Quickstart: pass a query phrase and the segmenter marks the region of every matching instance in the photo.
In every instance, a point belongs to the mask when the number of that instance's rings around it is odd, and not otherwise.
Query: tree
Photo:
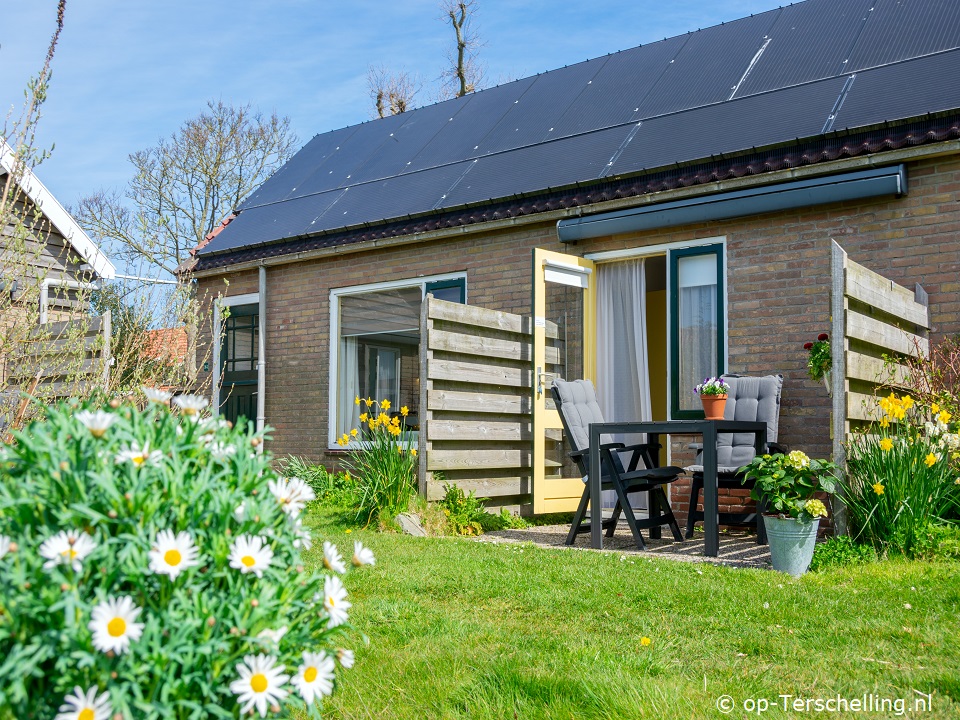
[[[445,20],[449,21],[456,38],[455,50],[448,54],[448,67],[442,74],[446,95],[453,97],[461,97],[476,90],[482,85],[484,77],[484,69],[477,59],[477,50],[482,44],[473,22],[478,6],[478,0],[443,0],[441,5]]]
[[[370,67],[368,72],[367,81],[371,98],[374,102],[375,109],[379,118],[402,113],[413,106],[416,97],[422,86],[419,78],[404,71],[392,73],[383,65]]]
[[[251,192],[292,156],[298,142],[290,127],[290,119],[272,114],[267,118],[249,105],[237,106],[211,101],[200,115],[187,121],[167,139],[161,139],[156,146],[129,155],[136,174],[123,192],[102,190],[81,200],[75,212],[78,222],[89,232],[109,244],[115,255],[137,268],[143,261],[155,270],[173,274],[194,248]]]

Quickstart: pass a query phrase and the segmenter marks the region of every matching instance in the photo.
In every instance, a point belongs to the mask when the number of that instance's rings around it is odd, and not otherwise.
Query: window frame
[[[219,417],[220,395],[222,389],[221,360],[224,326],[223,310],[238,305],[260,304],[260,297],[259,292],[230,296],[220,296],[214,302],[212,327],[216,330],[211,352],[211,416]],[[261,316],[258,323],[262,327],[263,320]]]
[[[331,289],[329,305],[328,384],[327,416],[328,434],[328,451],[343,450],[336,443],[336,434],[339,385],[339,352],[340,344],[339,301],[340,297],[396,289],[420,286],[422,299],[428,292],[427,287],[435,288],[456,287],[459,283],[462,288],[463,305],[467,303],[467,271],[456,272],[374,283]]]
[[[680,410],[680,397],[683,392],[693,392],[693,388],[680,388],[679,359],[679,344],[680,340],[678,267],[680,259],[693,256],[715,255],[717,272],[717,343],[716,351],[717,363],[717,375],[721,375],[726,371],[727,359],[727,294],[725,241],[702,245],[670,249],[668,253],[668,311],[669,353],[668,362],[669,384],[669,417],[676,420],[701,419],[705,417],[703,410]]]

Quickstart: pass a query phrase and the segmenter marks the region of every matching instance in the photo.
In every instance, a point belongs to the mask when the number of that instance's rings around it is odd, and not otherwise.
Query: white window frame
[[[220,348],[223,331],[222,322],[222,309],[238,305],[260,304],[260,293],[248,293],[240,295],[223,297],[218,298],[214,304],[213,315],[213,327],[215,331],[213,339],[212,360],[211,407],[211,414],[214,418],[219,416],[221,374],[220,369]],[[258,322],[261,326],[263,319],[259,318]],[[258,382],[260,368],[258,363]]]
[[[672,290],[670,276],[670,251],[713,245],[722,245],[722,269],[723,291],[722,295],[723,311],[723,367],[729,369],[729,311],[728,252],[726,235],[707,238],[609,251],[584,254],[585,259],[598,263],[611,262],[657,256],[666,256],[667,260],[666,286],[667,300],[666,304],[668,337],[667,346],[667,368],[669,373],[672,367],[672,351],[669,335],[672,326],[671,307]],[[668,418],[672,420],[672,384],[668,376],[667,389],[667,408]]]
[[[464,280],[464,303],[468,302],[467,272],[455,272],[428,276],[420,276],[403,280],[388,281],[333,289],[330,292],[329,347],[328,404],[328,450],[340,450],[336,443],[336,436],[340,338],[339,333],[339,301],[340,297],[394,289],[420,287],[422,298],[426,293],[425,287],[429,283],[450,280]]]

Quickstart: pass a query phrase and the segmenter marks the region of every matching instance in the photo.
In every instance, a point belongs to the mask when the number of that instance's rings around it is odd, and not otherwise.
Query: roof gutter
[[[876,168],[697,197],[598,214],[562,219],[556,224],[559,241],[567,243],[594,238],[761,214],[816,205],[889,195],[901,196],[907,194],[907,181],[905,165],[898,165]]]

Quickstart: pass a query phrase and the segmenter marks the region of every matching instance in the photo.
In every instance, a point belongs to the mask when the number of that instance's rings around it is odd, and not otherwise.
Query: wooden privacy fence
[[[530,503],[531,453],[531,397],[533,381],[530,319],[518,315],[438,300],[428,295],[421,308],[421,326],[419,471],[420,493],[431,500],[441,498],[446,491],[436,475],[442,474],[443,479],[498,506]],[[554,341],[547,354],[556,363],[560,356],[555,344],[558,334],[557,325],[548,322],[547,335]]]
[[[848,258],[847,253],[834,241],[832,247],[832,349],[833,443],[835,461],[842,466],[845,462],[845,444],[852,429],[881,418],[875,390],[881,385],[906,385],[910,373],[896,358],[928,353],[930,324],[927,294],[918,283],[913,291],[900,286]]]
[[[35,379],[39,379],[33,394],[37,397],[50,400],[77,395],[86,395],[98,387],[106,389],[109,383],[111,348],[111,315],[108,310],[105,315],[44,324],[34,329],[11,353],[7,360],[8,376],[6,385],[12,389],[27,391]]]

